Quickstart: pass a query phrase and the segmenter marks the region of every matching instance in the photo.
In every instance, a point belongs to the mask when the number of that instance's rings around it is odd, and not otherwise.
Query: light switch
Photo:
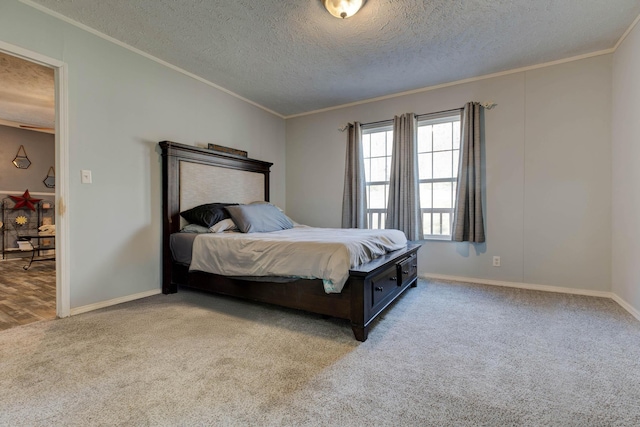
[[[92,177],[91,170],[81,170],[81,182],[84,184],[91,184],[92,182]]]

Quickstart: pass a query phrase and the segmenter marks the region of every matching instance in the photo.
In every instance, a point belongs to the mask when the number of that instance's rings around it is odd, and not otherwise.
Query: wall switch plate
[[[92,182],[92,175],[91,170],[81,170],[81,182],[84,184],[91,184]]]
[[[499,256],[493,256],[493,266],[496,267],[500,267],[501,265],[501,257]]]

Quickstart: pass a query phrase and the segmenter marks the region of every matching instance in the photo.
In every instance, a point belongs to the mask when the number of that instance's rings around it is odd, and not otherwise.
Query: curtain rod
[[[426,116],[436,114],[441,114],[463,110],[463,108],[457,108],[435,112],[421,114],[416,116],[416,118],[421,118],[419,117]],[[361,123],[361,126],[368,126],[392,121],[394,119],[388,119],[386,120],[382,120],[373,122],[365,123]],[[498,105],[493,102],[486,102],[484,103],[480,103],[481,106],[489,110]],[[343,132],[348,128],[349,124],[347,124],[337,130],[341,131],[339,132]]]

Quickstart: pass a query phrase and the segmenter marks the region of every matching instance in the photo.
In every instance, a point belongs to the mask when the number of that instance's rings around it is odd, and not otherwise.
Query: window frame
[[[367,198],[367,205],[366,209],[367,221],[367,229],[385,229],[385,225],[388,202],[388,194],[390,182],[390,174],[393,140],[393,120],[388,120],[365,125],[362,125],[362,132],[363,156],[365,171],[365,190]],[[369,142],[369,156],[367,156],[367,150],[364,145],[365,143],[365,137],[375,133],[385,133],[385,156],[371,156],[370,139]],[[386,180],[371,181],[367,180],[370,175],[370,162],[368,170],[367,161],[374,158],[378,159],[383,158],[389,159],[386,163]],[[384,208],[371,208],[371,185],[385,185],[384,200]],[[391,132],[391,141],[389,149],[388,133]],[[376,227],[374,228],[374,217],[376,221]]]
[[[431,184],[430,197],[430,207],[423,207],[427,204],[421,200],[421,213],[423,224],[424,240],[451,241],[452,237],[458,175],[461,129],[458,128],[458,146],[455,145],[455,130],[452,130],[451,149],[434,150],[433,144],[430,151],[421,151],[418,147],[418,155],[431,153],[431,178],[419,178],[419,188],[424,184]],[[393,146],[393,120],[389,120],[362,125],[362,140],[363,158],[365,166],[365,190],[367,197],[366,215],[367,215],[367,229],[384,229],[385,225],[388,202],[391,163]],[[462,121],[462,109],[417,116],[416,134],[420,135],[419,127],[432,125]],[[439,178],[433,178],[434,164],[433,153],[441,153],[444,152],[451,152],[451,169],[453,177]],[[451,208],[433,208],[434,201],[433,184],[451,183]],[[385,132],[385,155],[371,156],[371,139],[368,140],[369,148],[365,147],[365,137],[372,134]],[[374,159],[387,158],[385,173],[387,180],[369,181],[371,173],[371,161]],[[384,207],[371,208],[371,186],[385,185],[384,200]],[[443,215],[449,214],[449,234],[433,234],[434,223],[433,214],[439,214],[441,227]],[[430,219],[428,233],[425,224],[425,215]],[[389,142],[387,132],[390,132],[391,138]],[[417,145],[420,147],[419,135]],[[422,189],[419,194],[422,200]]]
[[[451,149],[438,150],[434,150],[433,143],[433,139],[431,150],[422,151],[418,148],[418,157],[420,158],[420,154],[431,154],[431,168],[432,174],[431,178],[419,178],[419,185],[428,184],[432,185],[430,192],[431,200],[429,204],[431,207],[424,207],[422,190],[420,190],[421,213],[423,225],[424,240],[452,241],[452,231],[455,212],[459,160],[461,131],[461,128],[458,133],[458,147],[455,146],[455,132],[452,131],[452,136]],[[417,123],[418,147],[420,146],[420,127],[427,126],[431,126],[444,123],[453,123],[462,121],[462,109],[418,116]],[[437,208],[433,207],[433,184],[440,183],[451,183],[451,208]],[[435,166],[433,153],[443,153],[445,152],[451,152],[451,163],[452,176],[444,178],[433,178],[434,164]],[[440,229],[442,232],[442,222],[443,214],[449,214],[449,234],[433,234],[434,228],[433,215],[440,214]],[[426,216],[430,217],[428,232],[426,226]]]

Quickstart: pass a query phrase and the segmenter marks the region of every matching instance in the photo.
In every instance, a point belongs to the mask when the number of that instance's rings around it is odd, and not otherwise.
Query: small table
[[[53,257],[35,259],[36,253],[40,254],[41,251],[50,250],[55,250],[55,244],[43,246],[39,244],[34,246],[32,242],[32,249],[30,250],[32,254],[28,265],[23,266],[23,270],[28,270],[31,266],[33,262],[55,260],[55,251]],[[31,241],[36,240],[41,241],[39,240],[50,239],[55,241],[55,235],[54,234],[50,235],[28,235],[20,236],[20,238],[27,238]]]

